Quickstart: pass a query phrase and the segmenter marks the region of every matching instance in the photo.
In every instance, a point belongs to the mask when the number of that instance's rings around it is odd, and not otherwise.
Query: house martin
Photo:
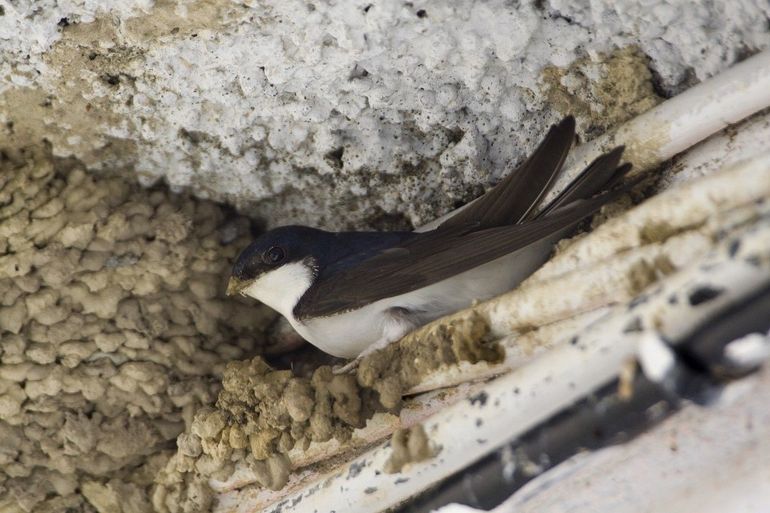
[[[440,317],[511,290],[544,263],[556,242],[573,231],[577,224],[628,190],[630,184],[623,180],[631,165],[619,165],[624,148],[618,147],[596,159],[548,205],[541,204],[562,167],[575,136],[575,121],[570,115],[552,128],[530,157],[492,189],[429,231],[366,232],[362,231],[332,232],[304,226],[284,226],[267,231],[242,251],[234,265],[228,286],[228,294],[241,294],[259,300],[283,315],[303,338],[331,355],[348,358],[360,357],[397,340],[418,327]]]

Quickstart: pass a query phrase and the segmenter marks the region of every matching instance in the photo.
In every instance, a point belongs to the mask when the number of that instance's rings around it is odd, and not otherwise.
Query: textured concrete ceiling
[[[715,6],[684,5],[666,0],[610,2],[527,1],[329,2],[298,1],[186,2],[44,0],[4,4],[0,25],[0,135],[3,145],[16,147],[48,141],[55,155],[78,159],[90,169],[135,175],[146,185],[163,178],[176,189],[189,188],[196,195],[230,202],[273,225],[301,222],[325,227],[417,225],[477,194],[533,146],[546,126],[568,112],[575,112],[585,139],[653,105],[660,95],[669,95],[725,68],[739,58],[770,45],[769,24],[756,22],[770,16],[766,0],[743,0]]]

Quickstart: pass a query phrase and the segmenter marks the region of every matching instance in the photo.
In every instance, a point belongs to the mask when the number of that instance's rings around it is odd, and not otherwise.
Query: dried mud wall
[[[252,356],[260,350],[264,325],[273,315],[262,308],[223,298],[223,285],[235,254],[249,237],[249,222],[210,202],[172,194],[162,189],[147,191],[120,178],[95,178],[80,168],[27,152],[13,155],[4,152],[0,167],[0,470],[0,511],[59,512],[69,508],[79,511],[151,511],[149,490],[159,468],[167,461],[177,436],[190,425],[200,404],[210,404],[216,399],[226,361]]]

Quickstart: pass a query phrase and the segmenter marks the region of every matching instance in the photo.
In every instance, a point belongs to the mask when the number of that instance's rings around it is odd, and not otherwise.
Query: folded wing
[[[385,250],[363,261],[357,266],[324,276],[320,276],[299,302],[294,313],[299,319],[332,315],[361,307],[378,300],[407,293],[451,277],[521,249],[574,226],[583,219],[599,210],[604,205],[627,191],[626,186],[586,200],[582,200],[560,208],[550,214],[525,223],[482,229],[470,229],[466,227],[439,229],[416,236],[395,248]]]

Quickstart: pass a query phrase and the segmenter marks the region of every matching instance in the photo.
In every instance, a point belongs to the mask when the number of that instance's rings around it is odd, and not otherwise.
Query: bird
[[[398,340],[411,331],[438,318],[513,289],[547,260],[556,242],[571,232],[579,222],[631,189],[626,177],[632,165],[620,163],[624,147],[619,146],[592,161],[555,199],[544,205],[544,199],[559,173],[575,138],[575,119],[570,115],[551,127],[539,145],[525,161],[490,190],[428,231],[328,231],[306,226],[290,225],[271,229],[254,240],[237,256],[227,287],[227,295],[239,294],[256,299],[282,314],[303,338],[330,355],[357,360]]]

